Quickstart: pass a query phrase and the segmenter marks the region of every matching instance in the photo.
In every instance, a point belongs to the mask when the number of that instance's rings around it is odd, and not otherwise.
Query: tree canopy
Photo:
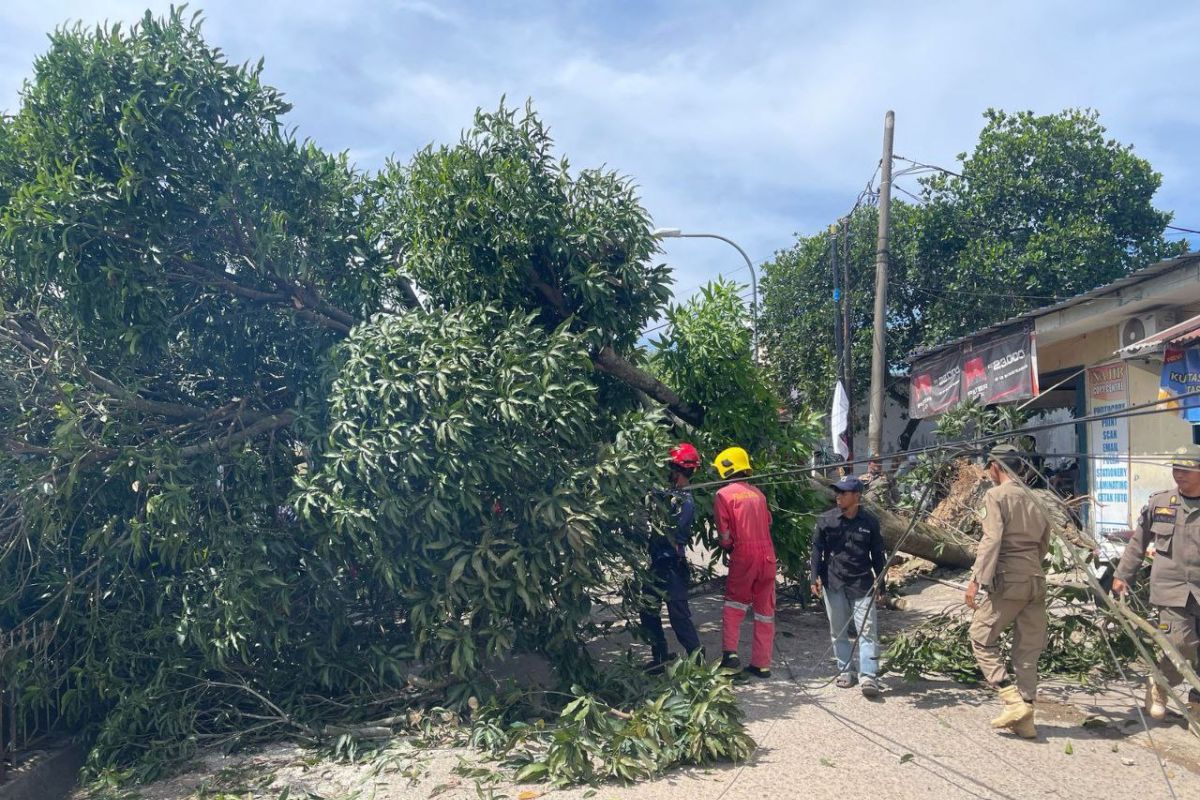
[[[1111,281],[1135,269],[1181,252],[1182,246],[1168,241],[1162,234],[1172,215],[1154,208],[1152,201],[1162,177],[1129,146],[1107,138],[1096,111],[1069,110],[1050,116],[989,110],[975,150],[960,155],[957,174],[940,170],[920,178],[919,203],[893,199],[888,307],[888,352],[891,375],[906,374],[904,358],[917,347],[930,346]],[[803,237],[764,266],[764,312],[759,328],[779,380],[801,406],[829,408],[836,368],[833,347],[833,307],[828,234]],[[854,333],[850,359],[856,387],[868,386],[871,345],[876,209],[866,205],[850,213],[851,302]],[[890,391],[903,400],[899,384]]]
[[[233,66],[203,39],[199,21],[176,12],[131,27],[65,28],[53,33],[13,117],[0,120],[0,513],[0,628],[34,633],[52,655],[37,663],[10,649],[0,660],[4,685],[20,687],[21,715],[59,715],[93,736],[92,769],[135,767],[142,778],[199,746],[247,731],[313,734],[323,718],[452,687],[449,699],[463,702],[487,688],[487,661],[515,649],[544,653],[565,681],[586,675],[590,604],[619,590],[641,568],[646,534],[633,510],[661,480],[670,419],[701,423],[710,395],[693,378],[684,397],[653,374],[635,333],[662,310],[669,279],[629,179],[603,170],[570,171],[533,110],[480,113],[456,146],[429,148],[372,176],[288,132],[283,94],[261,82],[261,65]]]

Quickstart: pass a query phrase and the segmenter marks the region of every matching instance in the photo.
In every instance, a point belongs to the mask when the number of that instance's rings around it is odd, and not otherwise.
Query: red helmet
[[[695,469],[699,467],[701,463],[699,454],[695,447],[689,443],[685,442],[677,445],[670,450],[669,457],[669,463],[676,466],[686,469]]]

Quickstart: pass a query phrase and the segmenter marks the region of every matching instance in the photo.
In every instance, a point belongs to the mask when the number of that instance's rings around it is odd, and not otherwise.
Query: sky
[[[1174,225],[1200,230],[1200,83],[1200,3],[1039,2],[693,2],[594,0],[467,2],[420,0],[210,0],[188,6],[204,13],[206,38],[236,62],[264,60],[266,81],[283,90],[294,105],[289,122],[329,151],[346,151],[361,168],[374,171],[389,157],[404,161],[427,143],[454,143],[477,109],[531,101],[574,166],[606,166],[633,178],[656,225],[729,237],[758,265],[802,235],[816,234],[849,209],[879,162],[885,111],[896,114],[895,153],[953,169],[958,155],[973,148],[987,107],[1049,114],[1070,107],[1094,107],[1113,138],[1133,146],[1164,175],[1156,205],[1175,213]],[[0,4],[0,111],[14,112],[36,56],[47,48],[46,34],[65,22],[135,22],[148,8],[161,15],[169,4],[150,0],[9,0]],[[679,298],[719,273],[746,282],[742,257],[725,243],[710,239],[664,239],[664,260],[674,268]],[[911,175],[897,185],[917,191]]]

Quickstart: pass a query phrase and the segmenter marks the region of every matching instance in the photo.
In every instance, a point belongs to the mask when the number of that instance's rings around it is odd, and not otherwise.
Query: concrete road
[[[680,770],[658,780],[627,786],[611,785],[562,791],[461,777],[453,771],[463,757],[474,761],[472,752],[457,750],[416,753],[385,768],[317,763],[297,748],[279,747],[249,759],[210,759],[204,771],[144,790],[149,800],[181,800],[218,787],[212,776],[240,769],[256,775],[274,774],[273,789],[234,795],[275,798],[284,786],[292,786],[291,795],[364,800],[413,800],[424,797],[529,800],[543,796],[551,800],[655,800],[677,796],[695,800],[734,800],[754,798],[988,798],[1020,800],[1031,798],[1172,798],[1200,798],[1200,742],[1189,735],[1180,721],[1152,727],[1153,743],[1136,719],[1134,686],[1113,686],[1095,694],[1057,682],[1042,687],[1037,708],[1039,735],[1033,742],[993,731],[987,723],[999,707],[991,693],[945,681],[905,682],[895,675],[885,678],[886,692],[877,701],[866,700],[857,689],[841,690],[829,685],[828,637],[824,614],[784,603],[777,613],[779,632],[774,678],[738,688],[758,750],[748,764]],[[910,610],[880,613],[885,633],[959,601],[959,592],[945,586],[918,581],[910,591]],[[709,654],[719,652],[720,596],[706,595],[692,601]],[[743,661],[748,655],[749,623],[743,635]]]

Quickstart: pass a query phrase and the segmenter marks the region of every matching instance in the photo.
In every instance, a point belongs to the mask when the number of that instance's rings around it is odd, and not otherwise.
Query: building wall
[[[1128,417],[1129,496],[1127,524],[1132,525],[1150,494],[1173,486],[1166,455],[1192,439],[1191,426],[1172,411]],[[1086,365],[1091,366],[1120,361],[1114,354],[1119,345],[1119,326],[1112,326],[1038,348],[1039,370],[1042,374]],[[1129,406],[1136,406],[1156,400],[1160,381],[1161,359],[1126,360]],[[1180,312],[1189,315],[1196,313],[1193,308]]]
[[[1174,411],[1131,417],[1130,422],[1131,497],[1131,524],[1136,521],[1136,516],[1151,494],[1174,486],[1166,456],[1177,448],[1192,441],[1191,426]],[[1129,367],[1131,404],[1150,402],[1157,397],[1160,375],[1161,361],[1131,361]]]
[[[1037,344],[1038,373],[1044,374],[1072,368],[1095,365],[1115,359],[1114,353],[1119,347],[1119,327],[1114,325],[1048,345]],[[1041,390],[1050,388],[1042,385]]]

